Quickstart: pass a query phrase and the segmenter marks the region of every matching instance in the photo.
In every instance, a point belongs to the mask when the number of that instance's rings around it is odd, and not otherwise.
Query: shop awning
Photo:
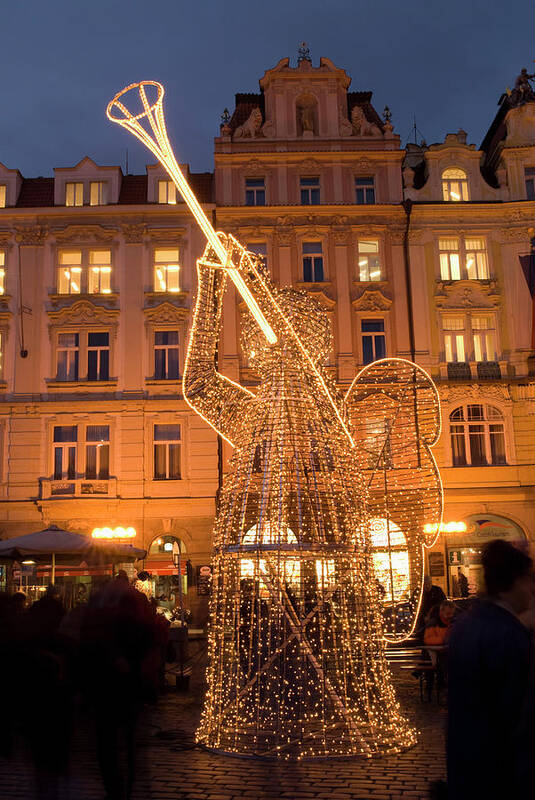
[[[21,560],[31,556],[35,560],[49,559],[53,555],[57,563],[66,559],[76,559],[94,564],[126,562],[140,560],[146,556],[146,551],[131,545],[92,539],[86,536],[61,529],[55,526],[50,527],[41,531],[0,541],[0,559]]]

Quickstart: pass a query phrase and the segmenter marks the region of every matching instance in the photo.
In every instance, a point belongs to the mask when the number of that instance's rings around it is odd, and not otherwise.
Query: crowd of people
[[[27,607],[25,594],[0,595],[0,684],[5,689],[3,723],[0,729],[0,758],[10,759],[17,734],[22,734],[33,762],[37,797],[41,800],[53,800],[58,797],[61,777],[68,773],[71,741],[77,708],[81,703],[92,717],[95,750],[106,794],[106,800],[127,800],[131,793],[134,779],[136,727],[144,703],[154,701],[163,683],[166,658],[169,646],[169,623],[143,593],[131,586],[125,572],[120,573],[88,598],[83,598],[68,614],[52,586],[40,600]],[[18,732],[12,721],[35,718],[37,712],[44,725],[27,725]]]

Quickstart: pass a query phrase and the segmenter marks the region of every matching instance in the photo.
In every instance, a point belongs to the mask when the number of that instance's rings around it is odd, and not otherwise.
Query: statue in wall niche
[[[351,120],[353,132],[353,135],[362,137],[369,136],[377,137],[381,135],[381,131],[377,125],[368,121],[361,107],[357,105],[355,105],[352,110],[351,115]]]
[[[259,134],[262,126],[262,114],[259,107],[254,107],[248,118],[244,124],[236,128],[234,135],[234,139],[241,138],[248,138],[246,137],[254,138]]]
[[[303,132],[306,131],[314,132],[314,112],[312,106],[306,105],[299,108],[300,119]]]

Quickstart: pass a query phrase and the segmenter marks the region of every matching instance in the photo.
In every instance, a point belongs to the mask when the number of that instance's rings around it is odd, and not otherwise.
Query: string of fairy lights
[[[222,751],[282,758],[305,758],[393,753],[413,745],[416,735],[399,710],[384,652],[385,639],[399,640],[412,630],[421,598],[424,548],[435,536],[424,532],[424,524],[440,528],[442,496],[439,475],[429,449],[439,435],[438,397],[430,378],[416,366],[398,358],[374,363],[359,374],[344,399],[323,369],[332,343],[329,323],[319,304],[303,291],[275,288],[259,260],[232,237],[205,230],[207,219],[197,217],[197,207],[177,174],[165,129],[159,89],[157,103],[150,105],[138,83],[120,93],[109,106],[108,115],[138,136],[161,160],[207,235],[208,245],[197,265],[198,285],[183,378],[184,398],[234,449],[221,491],[213,535],[213,588],[210,613],[208,687],[197,739],[208,747]],[[261,381],[255,394],[217,372],[216,355],[221,328],[223,300],[229,276],[252,312],[243,319],[243,349]],[[131,115],[120,99],[131,88],[139,88],[143,111]],[[156,140],[136,130],[143,118],[152,129]],[[110,113],[113,104],[122,111],[120,120]]]

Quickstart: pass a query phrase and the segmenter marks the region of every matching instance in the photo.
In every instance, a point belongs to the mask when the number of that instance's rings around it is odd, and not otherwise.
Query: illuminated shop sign
[[[440,523],[439,530],[440,533],[445,533],[449,534],[456,533],[466,533],[468,529],[466,522],[456,521],[445,523],[444,522]],[[427,534],[436,534],[437,530],[436,524],[426,524],[423,531]]]

